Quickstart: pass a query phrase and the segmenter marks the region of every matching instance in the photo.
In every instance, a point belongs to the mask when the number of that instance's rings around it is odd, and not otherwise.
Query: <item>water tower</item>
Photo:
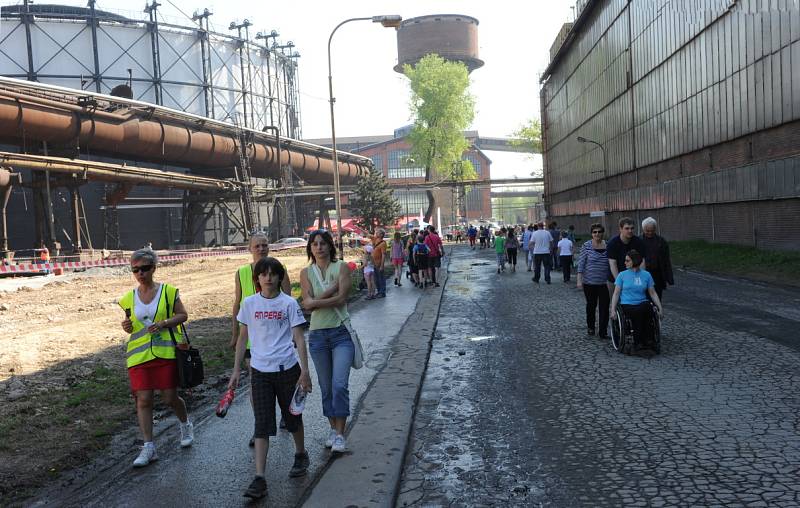
[[[404,64],[414,65],[423,57],[434,52],[446,60],[463,62],[467,67],[469,72],[481,67],[484,63],[478,56],[478,19],[469,16],[454,14],[438,14],[405,19],[397,30],[398,64],[394,67],[395,71],[402,73]]]

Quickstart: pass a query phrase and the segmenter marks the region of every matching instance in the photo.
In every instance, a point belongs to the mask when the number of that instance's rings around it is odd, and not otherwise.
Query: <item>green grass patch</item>
[[[744,277],[759,280],[796,285],[800,285],[800,253],[789,251],[775,251],[763,250],[752,247],[726,244],[711,243],[701,240],[693,241],[670,241],[670,248],[673,264],[707,272]]]

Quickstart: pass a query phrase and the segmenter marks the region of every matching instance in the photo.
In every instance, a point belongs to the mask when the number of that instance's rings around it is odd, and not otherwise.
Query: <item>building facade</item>
[[[375,167],[381,169],[388,182],[394,189],[394,195],[400,204],[402,214],[407,217],[417,217],[428,209],[428,199],[426,190],[412,188],[411,185],[425,182],[425,168],[415,165],[411,156],[411,147],[405,137],[400,137],[365,147],[354,153],[371,158]],[[479,187],[464,190],[464,206],[467,221],[492,217],[490,186]],[[441,212],[441,216],[443,224],[457,224],[462,217],[457,210],[457,197],[452,187],[442,187],[433,190],[435,205]],[[464,153],[463,159],[470,161],[477,174],[477,179],[489,179],[491,162],[481,150],[474,147]],[[407,189],[402,187],[408,183]]]
[[[702,2],[659,0],[589,0],[580,4],[576,20],[542,77],[541,99],[546,207],[548,216],[562,223],[573,223],[584,232],[599,214],[614,231],[619,217],[655,217],[663,234],[671,239],[697,239],[775,249],[800,249],[800,132],[800,13],[797,2],[763,2],[755,0],[710,0]]]

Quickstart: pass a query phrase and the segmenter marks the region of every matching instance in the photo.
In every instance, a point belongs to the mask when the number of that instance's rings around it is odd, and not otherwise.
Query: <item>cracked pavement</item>
[[[396,506],[781,506],[797,506],[800,502],[800,396],[800,346],[796,331],[800,322],[800,291],[681,271],[676,274],[677,286],[666,291],[662,355],[625,356],[614,352],[607,342],[585,335],[584,295],[555,272],[552,285],[534,285],[528,272],[495,274],[494,252],[455,248],[408,451]]]

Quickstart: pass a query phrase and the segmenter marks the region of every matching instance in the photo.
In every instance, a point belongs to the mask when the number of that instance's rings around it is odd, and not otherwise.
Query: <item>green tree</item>
[[[541,124],[539,120],[535,119],[530,119],[516,129],[511,135],[513,139],[509,142],[513,146],[518,147],[525,151],[529,152],[529,158],[533,159],[533,153],[541,153],[542,146],[541,137]],[[535,172],[531,176],[537,176]]]
[[[516,129],[512,134],[513,139],[510,142],[512,146],[520,147],[535,153],[541,153],[541,125],[539,120],[534,119],[530,119]]]
[[[463,134],[474,118],[475,99],[469,92],[470,81],[467,68],[463,63],[448,61],[435,54],[430,54],[420,59],[416,66],[404,65],[404,72],[410,81],[411,94],[410,107],[414,124],[408,139],[411,146],[411,155],[416,165],[425,168],[425,181],[433,181],[433,177],[444,178],[453,176],[454,169],[470,145]],[[427,191],[429,205],[424,218],[429,221],[434,211],[433,192]],[[472,179],[476,177],[474,170],[469,173],[462,171],[462,179]]]
[[[372,168],[367,175],[359,179],[354,192],[351,196],[350,213],[355,219],[356,224],[372,233],[379,226],[393,224],[400,214],[400,205],[393,196],[393,190],[389,188],[381,170]]]

